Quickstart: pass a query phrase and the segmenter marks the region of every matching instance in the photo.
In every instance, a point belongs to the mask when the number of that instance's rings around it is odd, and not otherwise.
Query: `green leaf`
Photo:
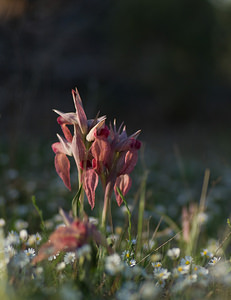
[[[78,217],[79,215],[79,214],[80,198],[82,190],[82,184],[81,184],[79,189],[72,201],[72,209],[73,215],[74,217]]]

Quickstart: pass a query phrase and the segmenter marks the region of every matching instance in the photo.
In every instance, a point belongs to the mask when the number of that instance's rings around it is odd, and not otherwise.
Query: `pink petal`
[[[123,201],[118,192],[117,191],[116,187],[118,187],[121,191],[123,195],[124,196],[125,196],[131,187],[132,183],[132,181],[128,174],[124,174],[126,175],[122,175],[118,177],[117,177],[114,188],[114,193],[115,191],[116,200],[119,207],[121,205]]]
[[[88,201],[91,207],[91,209],[93,209],[95,204],[95,191],[98,184],[98,176],[94,170],[92,169],[87,169],[83,174],[84,178],[83,179],[84,184],[84,188],[86,195],[88,199]]]
[[[87,118],[82,105],[82,101],[79,94],[77,88],[74,92],[74,90],[72,90],[72,94],[76,110],[76,114],[78,122],[78,124],[80,128],[82,133],[85,134],[87,133],[88,127]]]
[[[55,142],[57,143],[53,143],[52,145],[52,149],[56,155],[57,152],[58,153],[65,153],[65,150],[63,146],[60,142]]]
[[[83,141],[79,132],[77,130],[73,137],[72,144],[72,152],[77,165],[78,167],[82,161],[85,161],[86,157],[86,149]]]
[[[104,126],[106,117],[102,119],[97,123],[97,124],[93,126],[89,132],[86,137],[87,141],[92,142],[90,141],[94,141],[96,132],[102,127]]]
[[[57,119],[58,124],[60,125],[64,124],[71,125],[78,124],[78,122],[77,118],[76,113],[64,113],[60,111],[54,109],[53,111],[57,113],[60,116]]]
[[[67,141],[71,143],[72,142],[72,138],[73,138],[71,133],[69,129],[67,128],[66,124],[62,124],[61,127],[65,137]]]
[[[125,157],[124,161],[124,165],[122,169],[121,169],[119,173],[120,175],[125,174],[130,174],[134,168],[137,162],[138,157],[138,153],[137,150],[129,151],[131,150],[127,151]]]
[[[59,140],[62,145],[63,149],[63,151],[60,151],[67,155],[71,156],[72,154],[71,144],[64,138],[58,134],[57,135],[57,136]]]
[[[55,167],[58,174],[63,181],[66,186],[69,190],[71,190],[70,177],[70,163],[68,159],[65,154],[61,153],[56,153],[55,160]]]
[[[97,166],[97,170],[96,171],[100,173],[104,167],[108,164],[111,158],[111,147],[109,142],[107,139],[100,137],[96,137],[91,147],[91,152],[95,160]]]

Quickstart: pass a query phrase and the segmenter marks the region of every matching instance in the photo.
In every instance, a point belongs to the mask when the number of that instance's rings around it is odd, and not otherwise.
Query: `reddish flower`
[[[67,155],[73,155],[77,166],[80,179],[92,210],[95,204],[95,191],[98,184],[98,177],[100,178],[105,194],[105,199],[110,198],[114,188],[117,203],[120,207],[122,200],[115,188],[119,187],[123,195],[127,193],[131,186],[131,179],[129,175],[136,165],[138,157],[138,151],[141,146],[141,142],[136,139],[141,131],[138,131],[131,136],[127,136],[126,128],[122,123],[117,131],[115,120],[113,127],[110,123],[110,130],[105,124],[105,116],[91,120],[87,120],[78,91],[72,91],[76,112],[74,113],[64,113],[56,111],[59,114],[58,121],[61,127],[65,138],[58,136],[60,142],[52,144],[52,148],[56,155],[55,160],[55,167],[57,172],[67,187],[71,190],[70,179],[70,164]],[[74,125],[74,133],[73,137],[67,126]],[[104,210],[108,209],[106,203]]]
[[[66,226],[59,227],[51,234],[47,243],[43,244],[39,251],[37,256],[33,260],[33,265],[61,251],[67,252],[76,250],[85,244],[89,243],[90,239],[94,241],[98,244],[100,244],[106,247],[111,254],[112,250],[108,247],[106,242],[100,233],[96,228],[96,227],[87,221],[81,221],[77,219]]]

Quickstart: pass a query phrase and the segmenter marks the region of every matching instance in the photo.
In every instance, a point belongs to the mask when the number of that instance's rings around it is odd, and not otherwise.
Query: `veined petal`
[[[111,147],[109,142],[107,139],[100,137],[96,137],[91,147],[91,152],[96,162],[97,168],[97,172],[101,172],[103,167],[107,165],[111,158]]]
[[[88,169],[83,173],[84,179],[83,177],[84,188],[86,195],[88,199],[88,201],[91,207],[91,209],[93,209],[95,204],[95,191],[98,184],[98,176],[96,172],[92,169]]]
[[[88,122],[88,128],[91,128],[95,126],[95,125],[103,120],[106,120],[106,115],[99,117],[98,118],[98,113],[95,119],[89,119]]]
[[[86,137],[87,141],[92,142],[90,141],[94,141],[95,137],[95,134],[97,131],[98,130],[104,126],[106,117],[104,118],[102,118],[97,124],[93,126],[89,132]]]
[[[77,118],[76,113],[71,113],[73,112],[68,113],[64,113],[60,111],[54,109],[53,111],[57,113],[60,117],[58,117],[57,121],[60,125],[65,124],[73,125],[74,124],[78,124],[78,122]]]
[[[73,138],[71,133],[69,129],[67,128],[66,124],[62,124],[61,127],[65,137],[67,141],[71,143],[72,142],[72,138]]]
[[[67,154],[65,151],[64,147],[63,147],[62,143],[58,142],[54,143],[52,145],[52,149],[56,155],[56,153],[62,153]]]
[[[59,140],[63,147],[64,151],[61,151],[64,153],[70,156],[72,156],[71,144],[65,139],[58,134],[57,135],[57,136]]]
[[[72,152],[77,165],[78,167],[80,164],[80,162],[85,161],[86,157],[86,148],[79,132],[77,130],[73,137],[72,144]]]
[[[55,160],[55,167],[58,174],[63,181],[66,186],[69,190],[71,190],[70,177],[70,163],[68,159],[65,154],[61,153],[56,153]]]
[[[77,87],[76,90],[72,90],[72,94],[76,110],[76,114],[78,122],[80,128],[82,133],[85,134],[87,133],[88,127],[87,122],[87,118],[83,108],[82,101],[78,92]]]
[[[117,177],[114,188],[114,192],[116,197],[116,200],[119,207],[121,205],[123,201],[116,189],[118,187],[121,191],[123,195],[124,196],[125,196],[131,187],[132,183],[132,181],[128,174],[124,174],[126,175],[122,175],[118,177]]]
[[[128,152],[127,150],[124,160],[124,166],[122,168],[119,173],[120,175],[125,174],[130,174],[134,168],[137,162],[138,156],[138,151],[136,150],[132,150],[134,151],[129,150]]]

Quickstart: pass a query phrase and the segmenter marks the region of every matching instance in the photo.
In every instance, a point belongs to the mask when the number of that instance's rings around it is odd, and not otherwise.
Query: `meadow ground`
[[[113,197],[111,202],[113,224],[107,227],[106,238],[114,253],[108,253],[104,247],[91,241],[74,251],[60,252],[37,264],[32,264],[33,259],[38,255],[38,250],[48,239],[52,232],[63,225],[64,221],[59,212],[59,207],[67,212],[71,210],[72,200],[77,191],[77,172],[72,161],[71,168],[72,193],[67,189],[55,172],[54,163],[54,156],[49,143],[39,141],[25,142],[15,147],[6,142],[1,144],[0,161],[1,195],[0,202],[1,250],[0,254],[1,280],[1,295],[6,299],[153,299],[231,299],[230,242],[231,228],[229,222],[231,207],[231,147],[228,133],[198,129],[156,133],[141,138],[143,143],[138,162],[131,176],[133,183],[132,188],[126,196],[126,203],[118,207]],[[103,205],[103,192],[99,186],[96,193],[96,204],[93,211],[85,199],[84,209],[89,219],[98,229]]]

